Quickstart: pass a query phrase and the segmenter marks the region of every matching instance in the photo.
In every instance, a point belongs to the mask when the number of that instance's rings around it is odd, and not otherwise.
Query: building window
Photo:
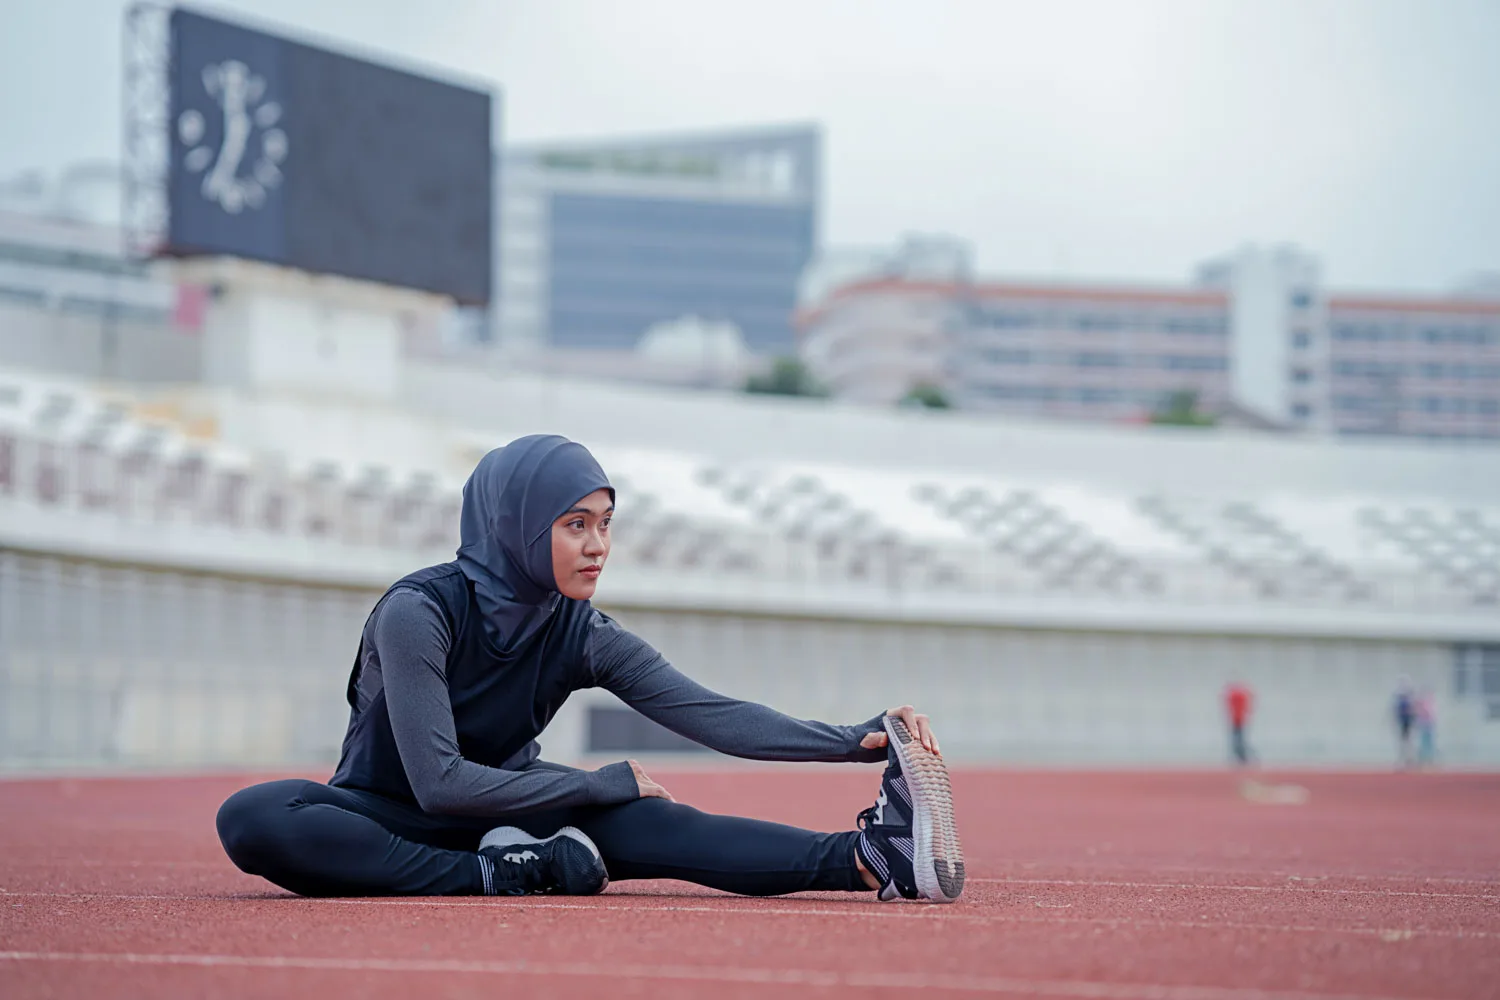
[[[1292,343],[1295,348],[1309,348],[1311,341],[1310,334],[1305,330],[1296,330],[1292,336]],[[1340,327],[1340,336],[1343,340],[1342,333],[1346,328]]]
[[[0,301],[6,301],[19,303],[30,306],[43,307],[47,305],[47,295],[41,290],[20,288],[9,286],[0,286]]]
[[[990,383],[975,386],[975,391],[990,398],[1000,400],[1050,401],[1062,398],[1062,390],[1055,387],[1027,385],[1013,385]]]
[[[1301,309],[1308,308],[1312,303],[1312,297],[1310,292],[1304,289],[1293,290],[1290,296],[1290,303],[1293,308]]]
[[[1113,331],[1125,328],[1125,323],[1119,316],[1095,314],[1081,314],[1075,318],[1074,325],[1080,331]]]
[[[1120,390],[1097,388],[1080,388],[1068,394],[1078,402],[1089,403],[1116,403],[1123,397]]]
[[[1036,315],[1029,313],[979,307],[975,310],[972,318],[975,325],[1001,329],[1024,329],[1038,325],[1039,319]]]
[[[1453,694],[1456,699],[1478,701],[1484,708],[1485,716],[1491,720],[1500,719],[1500,644],[1461,644],[1453,647]]]
[[[1306,369],[1298,369],[1293,371],[1292,376],[1294,382],[1300,384],[1308,383],[1311,379],[1311,372]]]
[[[1292,412],[1295,419],[1301,420],[1305,420],[1311,417],[1312,410],[1308,403],[1295,403],[1292,408]]]
[[[1180,356],[1169,355],[1161,357],[1161,363],[1163,367],[1169,370],[1208,371],[1226,370],[1228,366],[1227,358],[1210,356]]]
[[[1161,329],[1166,332],[1218,336],[1223,335],[1227,329],[1225,321],[1219,318],[1207,317],[1169,317],[1162,322]]]

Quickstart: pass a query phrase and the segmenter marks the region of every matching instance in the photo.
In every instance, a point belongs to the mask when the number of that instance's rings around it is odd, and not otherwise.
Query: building
[[[1340,295],[1326,300],[1326,367],[1320,372],[1315,363],[1291,371],[1294,385],[1310,385],[1309,401],[1297,401],[1293,406],[1326,406],[1331,424],[1341,433],[1418,435],[1439,438],[1500,437],[1500,300],[1419,299],[1410,297]]]
[[[120,228],[50,211],[40,214],[30,204],[25,212],[0,212],[0,363],[91,377],[113,377],[144,381],[196,379],[200,365],[198,342],[190,335],[197,319],[196,290],[183,290],[153,275],[148,266],[123,254]]]
[[[794,352],[793,315],[800,276],[813,256],[817,238],[821,176],[821,134],[815,126],[801,126],[652,139],[566,143],[507,148],[500,163],[495,327],[503,341],[543,348],[632,349],[650,326],[691,316],[738,327],[751,351],[762,356]]]
[[[1200,266],[1194,283],[1172,286],[1042,284],[920,276],[903,269],[899,253],[884,266],[826,289],[799,312],[802,357],[839,396],[872,403],[892,403],[914,385],[938,379],[957,405],[967,408],[1101,421],[1141,420],[1174,393],[1191,392],[1206,411],[1239,413],[1294,428],[1341,434],[1389,434],[1439,438],[1500,438],[1500,300],[1473,292],[1441,297],[1348,294],[1324,289],[1315,260],[1291,248],[1247,249]]]
[[[799,298],[799,313],[804,321],[832,302],[838,303],[818,325],[816,335],[802,338],[802,358],[837,397],[876,405],[899,401],[916,386],[949,386],[950,341],[963,324],[960,312],[946,288],[972,285],[972,246],[948,236],[907,236],[894,250],[836,249],[821,254],[804,272]]]
[[[1193,391],[1205,407],[1213,408],[1230,399],[1226,298],[1221,292],[1148,288],[1092,288],[1012,284],[978,285],[960,312],[953,338],[952,363],[949,373],[956,405],[981,409],[1009,409],[1052,416],[1093,419],[1126,419],[1149,410],[1173,391]]]

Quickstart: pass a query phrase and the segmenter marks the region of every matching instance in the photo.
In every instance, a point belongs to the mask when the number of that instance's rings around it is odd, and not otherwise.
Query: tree
[[[1213,426],[1216,422],[1216,417],[1212,414],[1198,410],[1198,393],[1192,390],[1178,390],[1167,395],[1152,414],[1151,423],[1159,425],[1195,427]]]
[[[929,383],[918,383],[900,401],[900,406],[934,409],[949,409],[953,406],[941,388]]]
[[[829,391],[815,379],[801,361],[793,357],[781,357],[774,359],[770,372],[751,376],[745,386],[746,393],[808,397],[826,397]]]

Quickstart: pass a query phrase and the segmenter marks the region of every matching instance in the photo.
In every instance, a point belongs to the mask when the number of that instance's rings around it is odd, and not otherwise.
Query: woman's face
[[[553,523],[551,535],[552,567],[557,590],[566,597],[582,600],[589,599],[594,595],[599,577],[610,550],[610,523],[614,510],[609,491],[601,488],[581,499]]]

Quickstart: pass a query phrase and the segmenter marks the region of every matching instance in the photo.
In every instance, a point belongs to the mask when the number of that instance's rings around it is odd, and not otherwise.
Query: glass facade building
[[[808,127],[651,141],[511,150],[503,157],[499,183],[497,328],[502,340],[544,347],[631,350],[650,326],[691,316],[737,326],[750,350],[765,355],[791,353],[795,345],[793,321],[799,278],[812,257],[817,240],[821,142],[817,129]]]

